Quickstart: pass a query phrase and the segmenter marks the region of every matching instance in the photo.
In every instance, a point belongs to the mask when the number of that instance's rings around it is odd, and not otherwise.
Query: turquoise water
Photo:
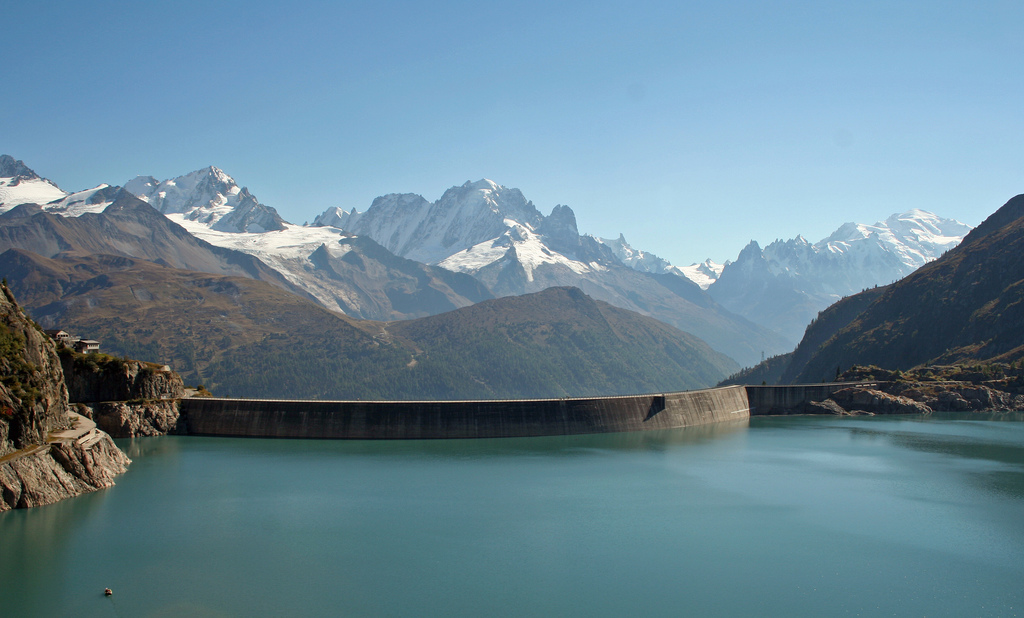
[[[907,417],[843,418],[821,417],[755,418],[748,422],[665,432],[506,440],[373,442],[264,440],[172,437],[119,441],[135,461],[116,487],[47,507],[0,514],[0,599],[6,616],[495,615],[804,615],[889,615],[1008,616],[1024,614],[1024,422]]]

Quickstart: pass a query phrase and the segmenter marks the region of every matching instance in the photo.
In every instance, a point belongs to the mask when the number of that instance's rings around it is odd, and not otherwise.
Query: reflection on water
[[[235,452],[261,456],[289,456],[299,451],[308,456],[364,456],[384,458],[396,457],[461,459],[494,458],[522,455],[555,456],[574,456],[596,450],[621,451],[657,451],[681,445],[701,443],[744,431],[749,427],[749,419],[666,430],[525,438],[498,438],[455,440],[300,440],[261,438],[198,438],[203,445],[215,444],[228,445]],[[134,453],[164,453],[185,443],[180,439],[175,440],[173,445],[158,443],[149,438],[139,438],[132,440],[118,440],[118,444],[134,459]]]
[[[929,417],[769,417],[669,431],[519,439],[403,441],[319,441],[170,437],[119,441],[135,462],[114,488],[48,507],[0,515],[0,573],[5,615],[679,615],[791,615],[878,614],[1013,615],[1024,606],[1020,582],[1024,574],[1024,424],[1019,417],[937,416]],[[107,585],[116,591],[112,600],[101,597]]]

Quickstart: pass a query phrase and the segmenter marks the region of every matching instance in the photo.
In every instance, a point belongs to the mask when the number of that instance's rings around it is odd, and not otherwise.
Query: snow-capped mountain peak
[[[41,177],[25,165],[23,161],[15,159],[9,155],[0,155],[0,212],[5,212],[21,204],[37,204],[41,205],[62,199],[68,194],[54,183]]]
[[[432,203],[417,194],[390,194],[376,198],[366,213],[347,212],[338,208],[328,209],[313,222],[318,225],[335,225],[353,233],[368,236],[398,255],[429,264],[436,264],[459,252],[500,237],[509,227],[508,220],[535,232],[544,218],[518,189],[507,188],[487,178],[448,189],[441,198]]]
[[[812,245],[801,236],[788,240],[777,240],[762,249],[753,241],[741,252],[735,262],[726,266],[718,280],[707,291],[727,308],[752,320],[773,328],[794,340],[799,339],[806,325],[816,313],[842,297],[879,284],[887,284],[905,276],[958,244],[971,228],[955,220],[942,218],[924,210],[914,209],[872,224],[845,223],[826,238]]]
[[[258,232],[284,229],[284,222],[274,208],[261,204],[245,187],[239,187],[231,176],[215,166],[210,166],[176,178],[160,181],[151,176],[138,176],[125,184],[125,189],[148,203],[163,214],[183,214],[187,220],[199,222],[216,231],[239,233],[244,232]]]
[[[828,237],[814,245],[815,251],[820,253],[841,254],[854,250],[855,245],[867,243],[877,247],[882,251],[897,256],[902,266],[898,279],[957,245],[972,227],[952,219],[943,219],[932,213],[917,208],[902,213],[895,214],[883,221],[872,225],[852,223],[846,223]]]

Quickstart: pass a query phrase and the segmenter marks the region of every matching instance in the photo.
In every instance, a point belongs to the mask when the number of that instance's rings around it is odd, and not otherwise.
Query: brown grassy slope
[[[793,373],[794,381],[813,382],[834,377],[836,366],[873,365],[889,369],[903,369],[922,364],[994,359],[1009,360],[1019,357],[1024,345],[1024,194],[1012,199],[969,234],[960,245],[901,280],[889,286],[847,325],[816,349],[803,367]]]

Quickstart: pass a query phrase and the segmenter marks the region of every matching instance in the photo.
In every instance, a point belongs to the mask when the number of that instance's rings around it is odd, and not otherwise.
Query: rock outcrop
[[[93,420],[99,428],[116,438],[146,437],[173,434],[181,435],[187,433],[184,421],[180,414],[180,408],[177,400],[153,400],[138,402],[111,401],[88,404],[76,404],[79,412]]]
[[[112,485],[114,476],[125,471],[130,461],[105,432],[99,430],[91,420],[70,413],[63,371],[53,342],[20,309],[4,283],[0,288],[0,511],[43,505]]]
[[[896,383],[889,387],[889,391],[912,399],[925,405],[936,411],[1014,411],[1024,409],[1024,395],[1004,391],[984,385],[965,383]]]
[[[859,387],[852,387],[835,392],[829,398],[844,410],[848,412],[861,412],[873,414],[928,414],[932,412],[931,408],[910,398],[892,394],[871,388]]]
[[[109,435],[97,429],[94,423],[80,416],[74,428],[52,434],[49,443],[30,447],[0,459],[0,511],[46,505],[113,485],[115,475],[125,472],[131,461],[113,442]]]
[[[66,349],[61,351],[61,362],[70,403],[166,399],[177,399],[185,396],[185,388],[181,377],[166,366],[138,361],[76,353]]]

